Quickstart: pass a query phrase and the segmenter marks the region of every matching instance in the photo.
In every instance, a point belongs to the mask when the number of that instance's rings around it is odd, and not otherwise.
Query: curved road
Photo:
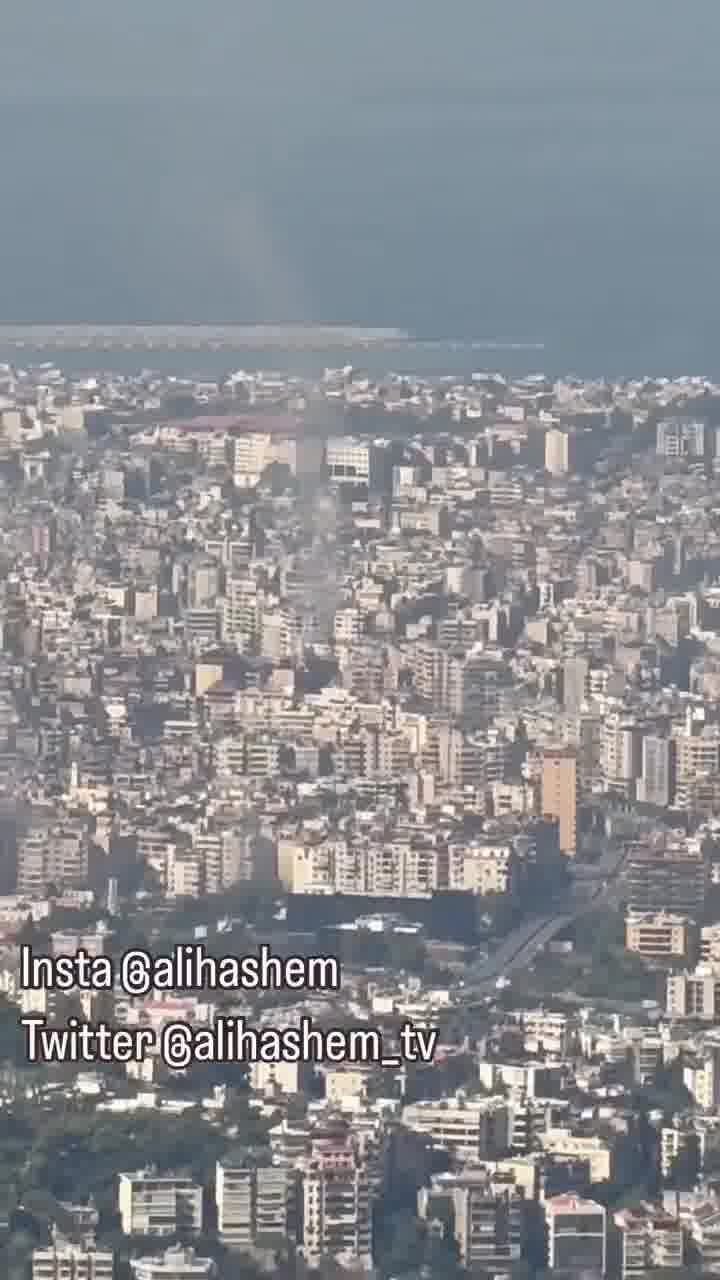
[[[580,916],[596,909],[611,895],[627,854],[627,850],[608,850],[594,866],[578,866],[574,871],[575,882],[568,893],[561,898],[554,912],[530,919],[511,933],[492,956],[469,967],[463,989],[463,995],[476,995],[486,993],[495,988],[498,978],[528,965],[536,954],[555,936]]]

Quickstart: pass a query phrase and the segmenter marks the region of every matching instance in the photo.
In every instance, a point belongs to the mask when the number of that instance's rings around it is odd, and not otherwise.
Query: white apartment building
[[[133,1280],[211,1280],[218,1275],[216,1264],[210,1259],[199,1257],[193,1249],[170,1248],[161,1255],[141,1258],[130,1262]]]
[[[323,1258],[333,1258],[339,1265],[369,1271],[372,1265],[372,1226],[370,1185],[368,1167],[351,1146],[329,1142],[317,1145],[316,1151],[302,1164],[302,1253],[310,1266],[317,1266]]]
[[[612,1149],[601,1137],[594,1135],[574,1134],[569,1129],[561,1127],[552,1127],[537,1135],[542,1148],[549,1153],[564,1158],[588,1161],[590,1169],[590,1181],[594,1183],[611,1181],[614,1173],[614,1162]]]
[[[407,1127],[428,1137],[435,1146],[447,1150],[457,1159],[467,1161],[495,1159],[505,1154],[510,1149],[511,1111],[505,1099],[500,1097],[449,1099],[438,1101],[419,1101],[402,1108],[402,1123]]]
[[[526,1053],[550,1055],[563,1058],[567,1055],[569,1030],[567,1015],[560,1013],[555,1013],[541,1008],[532,1010],[521,1010],[514,1017],[521,1023],[524,1034],[524,1048]]]
[[[642,771],[637,783],[637,798],[639,802],[665,808],[671,803],[674,793],[674,780],[673,776],[675,744],[672,739],[656,735],[644,735],[642,742]]]
[[[675,1161],[685,1152],[694,1152],[697,1158],[699,1173],[703,1170],[708,1152],[717,1152],[720,1147],[720,1130],[717,1116],[697,1117],[687,1123],[681,1124],[676,1120],[675,1124],[663,1126],[661,1130],[660,1159],[663,1178],[667,1178],[672,1172]]]
[[[374,842],[350,844],[343,840],[325,840],[315,844],[300,844],[282,841],[278,853],[280,875],[284,883],[296,894],[326,894],[337,893],[387,897],[428,898],[439,886],[439,859],[437,850],[429,845],[398,841],[383,846]]]
[[[463,1267],[494,1272],[498,1269],[509,1268],[521,1258],[525,1230],[525,1202],[516,1187],[495,1179],[489,1168],[463,1170],[457,1173],[443,1173],[433,1176],[430,1187],[423,1187],[418,1194],[418,1215],[425,1220],[451,1221],[460,1261]]]
[[[216,1167],[215,1193],[219,1236],[225,1247],[243,1251],[275,1247],[287,1241],[295,1228],[297,1174],[287,1165],[273,1164],[264,1153],[248,1152],[234,1160],[230,1158],[219,1162]]]
[[[679,1220],[650,1204],[643,1204],[635,1208],[623,1210],[614,1215],[614,1221],[620,1235],[621,1247],[621,1280],[645,1280],[646,1272],[664,1268],[680,1268],[683,1263],[683,1231]]]
[[[670,1017],[686,1019],[698,1019],[711,1022],[717,1021],[720,1017],[720,965],[708,963],[698,964],[694,971],[668,975],[667,982],[666,1009]]]
[[[113,1280],[114,1268],[114,1254],[110,1251],[97,1249],[93,1243],[76,1244],[57,1236],[49,1248],[32,1250],[32,1280]]]
[[[335,613],[333,627],[335,644],[351,646],[359,642],[363,634],[364,626],[363,615],[359,609],[350,607],[339,608]]]
[[[232,576],[227,582],[222,616],[222,637],[224,641],[234,644],[240,653],[252,652],[259,641],[261,626],[261,618],[264,599],[263,592],[252,578]]]
[[[693,1098],[697,1106],[706,1111],[716,1111],[720,1106],[720,1049],[714,1048],[699,1056],[694,1062],[687,1063],[683,1069],[683,1084]]]
[[[605,1207],[597,1203],[572,1195],[562,1195],[546,1200],[545,1213],[548,1232],[548,1262],[550,1269],[571,1270],[573,1274],[581,1274],[584,1270],[605,1275],[607,1256],[607,1224]]]
[[[628,792],[634,780],[639,776],[642,766],[642,741],[639,730],[632,720],[625,719],[617,713],[610,713],[603,722],[601,733],[601,768],[605,790],[618,790]]]
[[[326,443],[325,464],[330,482],[363,485],[374,488],[379,478],[382,464],[382,450],[371,443],[349,436],[329,437]]]
[[[203,1226],[203,1189],[189,1178],[171,1174],[159,1175],[150,1169],[131,1173],[120,1173],[119,1178],[118,1206],[123,1234],[129,1235],[147,1235],[168,1236],[182,1233],[200,1234]]]
[[[703,926],[700,931],[700,958],[702,962],[716,963],[720,963],[720,925],[714,924],[715,925]]]

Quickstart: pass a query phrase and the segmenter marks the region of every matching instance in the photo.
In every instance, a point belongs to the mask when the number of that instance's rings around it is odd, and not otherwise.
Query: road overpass
[[[525,921],[504,940],[493,955],[469,967],[464,981],[463,997],[469,999],[487,994],[496,987],[498,978],[508,976],[514,971],[526,968],[538,953],[556,936],[582,916],[597,910],[612,900],[617,881],[627,856],[627,849],[608,849],[594,866],[595,874],[588,877],[585,873],[589,868],[581,864],[571,869],[573,880],[570,890],[561,895],[553,910]]]

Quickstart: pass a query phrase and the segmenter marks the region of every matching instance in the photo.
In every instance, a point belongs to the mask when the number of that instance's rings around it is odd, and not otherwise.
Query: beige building
[[[572,464],[572,437],[568,432],[557,428],[552,428],[546,432],[545,443],[545,469],[552,475],[562,475],[568,473]]]
[[[265,433],[253,432],[238,437],[234,442],[234,483],[239,488],[253,488],[258,484],[265,469],[272,462],[278,460],[275,444],[272,437]]]
[[[222,681],[223,677],[223,667],[221,663],[209,662],[197,662],[195,666],[195,691],[197,697],[201,697],[214,685]]]
[[[511,893],[514,887],[516,871],[516,858],[510,843],[496,844],[450,844],[449,849],[449,889],[475,893],[479,895]]]
[[[298,894],[330,894],[335,892],[336,843],[327,839],[319,843],[293,844],[292,850],[279,849],[283,878],[286,884],[287,868],[290,868],[290,882],[287,886],[291,892]],[[345,842],[336,842],[342,846]]]
[[[716,775],[720,769],[720,733],[711,725],[698,732],[687,732],[677,735],[675,739],[677,758],[677,786],[679,792],[700,775]]]
[[[312,1065],[307,1063],[287,1062],[264,1062],[259,1060],[252,1063],[250,1069],[250,1082],[252,1090],[262,1093],[273,1093],[277,1091],[290,1095],[301,1093],[309,1075],[312,1075]]]
[[[575,752],[567,748],[559,748],[544,752],[542,764],[542,793],[541,804],[543,815],[558,821],[560,850],[571,857],[576,853],[577,841],[577,764]]]
[[[668,914],[662,913],[631,913],[626,917],[625,944],[627,949],[638,954],[645,959],[656,960],[679,958],[690,959],[697,931],[693,923],[686,916]]]
[[[170,898],[198,898],[203,890],[204,884],[204,868],[202,856],[191,850],[182,850],[172,849],[168,856],[166,876],[166,896]]]
[[[323,1072],[325,1083],[325,1096],[328,1103],[342,1108],[354,1102],[363,1100],[366,1096],[369,1072],[369,1068],[348,1065],[347,1066],[327,1067]]]

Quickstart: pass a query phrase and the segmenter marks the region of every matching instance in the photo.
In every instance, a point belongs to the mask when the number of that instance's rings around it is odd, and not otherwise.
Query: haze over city
[[[716,338],[720,7],[716,1],[361,0],[5,1],[0,18],[0,927],[0,1280],[707,1280],[720,1277],[720,363]]]

